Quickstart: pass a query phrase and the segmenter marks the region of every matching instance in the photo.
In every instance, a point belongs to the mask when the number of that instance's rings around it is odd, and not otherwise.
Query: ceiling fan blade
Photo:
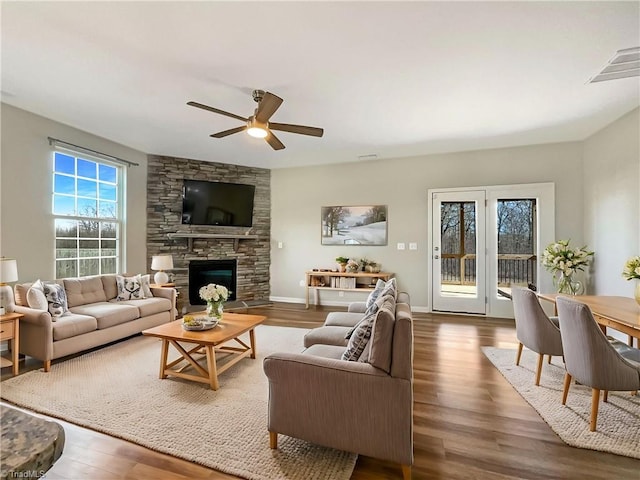
[[[269,132],[265,139],[274,150],[280,150],[285,148],[285,146],[273,133]]]
[[[323,137],[323,129],[321,128],[299,125],[277,123],[269,122],[269,128],[274,130],[306,135],[318,137]]]
[[[199,108],[215,113],[223,115],[240,120],[246,122],[247,118],[231,113],[202,104],[197,102],[189,101],[187,105]]]
[[[241,132],[247,129],[247,128],[246,124],[245,126],[238,127],[213,134],[210,135],[210,137],[217,138],[221,138],[237,133]]]
[[[269,92],[265,92],[265,93],[262,99],[259,103],[255,117],[259,122],[266,123],[279,107],[283,103],[283,99]]]

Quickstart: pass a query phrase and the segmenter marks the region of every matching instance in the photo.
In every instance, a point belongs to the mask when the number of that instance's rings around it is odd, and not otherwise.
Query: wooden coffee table
[[[170,375],[190,380],[209,384],[213,390],[219,389],[218,375],[247,356],[256,359],[254,328],[266,320],[266,316],[229,313],[224,312],[222,319],[218,325],[212,329],[201,331],[187,331],[182,328],[182,319],[142,331],[142,335],[155,336],[162,340],[159,378],[164,379]],[[168,361],[168,352],[170,343],[181,356],[174,360]],[[229,354],[222,365],[218,366],[216,360],[216,352]],[[194,355],[206,355],[207,369],[200,365]],[[248,331],[250,346],[238,338]],[[222,345],[232,341],[239,345]],[[185,373],[185,370],[193,370],[195,373]],[[187,348],[183,344],[192,344]],[[199,313],[205,316],[205,311]]]

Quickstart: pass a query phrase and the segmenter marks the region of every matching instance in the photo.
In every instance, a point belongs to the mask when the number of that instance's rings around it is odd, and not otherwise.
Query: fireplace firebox
[[[234,259],[230,260],[193,260],[189,262],[189,303],[192,305],[203,305],[207,303],[199,297],[199,292],[200,288],[210,283],[222,285],[228,288],[230,292],[229,301],[236,300],[237,272],[237,261]]]

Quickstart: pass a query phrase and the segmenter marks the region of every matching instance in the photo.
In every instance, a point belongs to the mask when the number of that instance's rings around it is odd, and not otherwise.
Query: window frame
[[[53,267],[56,278],[71,278],[79,276],[120,273],[122,269],[124,253],[125,215],[125,198],[124,189],[126,182],[126,168],[121,164],[73,149],[56,146],[52,149],[51,160],[51,198],[50,211],[52,216],[54,261]],[[90,181],[96,183],[95,200],[96,216],[89,216],[78,214],[78,199],[94,199],[90,196],[83,195],[78,190],[78,180],[85,182]],[[115,186],[115,206],[114,217],[101,216],[100,185]],[[74,166],[73,173],[65,172],[56,169],[57,154],[65,155],[74,159]],[[73,198],[74,214],[56,213],[56,200],[64,197]],[[73,257],[58,256],[58,249],[59,241],[75,240],[75,251]],[[86,177],[78,171],[78,163],[80,159],[96,164],[96,173],[95,178]],[[60,178],[73,178],[74,188],[73,195],[63,191],[56,191],[56,180]],[[58,234],[57,226],[59,221],[64,222],[76,222],[74,235],[66,237]],[[97,222],[98,226],[97,236],[81,236],[81,221]],[[115,169],[115,183],[100,180],[100,164]],[[66,260],[75,262],[75,274],[59,276],[59,263]],[[82,247],[81,242],[93,242],[97,242],[98,255],[82,255]],[[88,272],[82,269],[82,260],[97,260],[97,271]],[[115,240],[115,255],[102,255],[105,241],[110,242]],[[104,259],[115,259],[115,271],[105,271],[103,264]],[[103,236],[104,224],[115,224],[115,231],[113,236]],[[110,199],[102,199],[103,202],[111,203]]]

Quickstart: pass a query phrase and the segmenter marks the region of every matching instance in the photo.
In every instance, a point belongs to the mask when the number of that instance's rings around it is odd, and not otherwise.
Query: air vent
[[[362,155],[358,155],[358,160],[365,161],[378,159],[378,155],[376,154],[364,154]]]
[[[588,83],[592,83],[617,79],[640,76],[640,47],[619,50],[603,69],[600,73],[591,78]]]

